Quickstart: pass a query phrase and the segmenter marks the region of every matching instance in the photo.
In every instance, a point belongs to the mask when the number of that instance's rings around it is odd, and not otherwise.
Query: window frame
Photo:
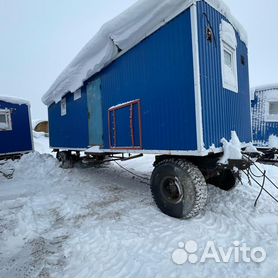
[[[270,101],[269,104],[269,115],[278,115],[278,105],[278,101]],[[274,108],[277,108],[277,113],[275,110],[274,113],[270,113],[271,108],[270,110],[271,104],[277,105],[277,107]]]
[[[224,88],[231,91],[235,93],[238,93],[238,75],[237,56],[237,50],[227,42],[223,39],[221,39],[221,62],[222,78],[223,88]],[[227,81],[227,77],[225,73],[225,67],[229,67],[234,78],[234,80],[233,84]],[[231,67],[228,66],[225,62],[225,52],[229,53],[231,56]]]
[[[225,20],[221,18],[220,29],[219,27],[220,35],[220,52],[222,83],[223,88],[235,93],[239,93],[238,74],[238,68],[237,49],[238,41],[235,29],[232,24]],[[225,51],[231,55],[231,67],[225,63]]]
[[[229,51],[225,48],[224,49],[224,64],[229,67],[232,68],[233,64],[232,66],[233,61],[232,63],[233,57],[233,53]],[[230,56],[228,56],[229,58],[229,64],[228,66],[226,59],[227,61],[226,57],[227,55],[225,55],[226,53]]]
[[[1,127],[0,125],[0,132],[3,131],[11,131],[12,129],[12,123],[11,110],[9,109],[0,109],[0,115],[4,115],[5,116],[6,124],[7,127]]]
[[[278,113],[276,114],[270,114],[270,104],[273,103],[278,103],[278,100],[273,100],[275,99],[271,100],[271,99],[266,101],[265,110],[265,121],[268,122],[278,122]]]
[[[67,106],[66,97],[62,97],[60,105],[61,111],[61,116],[66,116],[67,112]]]

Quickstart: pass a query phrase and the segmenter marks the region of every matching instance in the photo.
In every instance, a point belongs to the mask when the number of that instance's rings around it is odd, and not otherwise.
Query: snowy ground
[[[0,170],[8,173],[10,169],[15,169],[12,180],[0,175],[0,277],[43,277],[47,276],[62,277],[256,277],[277,277],[277,206],[266,193],[262,195],[255,209],[253,205],[259,190],[254,184],[251,188],[245,179],[244,183],[231,192],[224,192],[210,185],[207,209],[197,217],[189,220],[177,220],[162,214],[156,207],[152,199],[149,187],[144,180],[129,174],[112,162],[98,168],[84,168],[78,167],[68,170],[61,169],[54,157],[49,154],[36,153],[23,156],[21,160],[0,165]],[[263,263],[248,263],[242,262],[216,263],[212,260],[191,264],[187,262],[182,265],[175,264],[170,257],[180,242],[184,242],[195,239],[199,248],[196,254],[200,255],[207,241],[213,240],[217,246],[230,247],[235,240],[245,243],[251,248],[259,246],[265,249],[267,256]],[[153,156],[148,156],[121,164],[143,177],[149,177],[152,170]],[[277,184],[278,178],[277,167],[260,165]],[[46,138],[38,136],[35,140],[36,149],[47,153]]]
[[[51,153],[52,150],[49,147],[49,136],[42,132],[37,132],[33,131],[33,135],[34,149],[38,152],[42,154],[47,153]]]

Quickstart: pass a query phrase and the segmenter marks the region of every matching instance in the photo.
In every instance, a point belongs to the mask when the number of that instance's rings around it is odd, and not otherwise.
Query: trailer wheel
[[[221,172],[220,175],[210,178],[207,181],[207,183],[214,185],[219,188],[226,191],[229,191],[235,188],[237,184],[238,180],[232,171],[228,169],[226,169]]]
[[[56,157],[57,158],[60,163],[61,161],[61,168],[66,169],[73,168],[73,158],[71,154],[71,152],[65,151],[60,151],[62,152],[57,152]]]
[[[204,177],[198,168],[190,162],[180,159],[165,159],[157,164],[152,174],[151,181],[151,189],[154,200],[159,209],[164,213],[175,218],[190,218],[197,215],[205,206],[207,198],[207,186]]]

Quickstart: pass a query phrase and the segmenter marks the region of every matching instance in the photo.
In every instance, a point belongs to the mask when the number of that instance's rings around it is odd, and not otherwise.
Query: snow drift
[[[225,192],[213,186],[208,187],[209,201],[205,211],[195,218],[187,221],[183,221],[166,216],[157,209],[152,199],[150,189],[137,178],[127,173],[116,165],[111,163],[103,167],[88,169],[77,168],[66,170],[59,168],[59,163],[51,155],[32,153],[22,157],[20,161],[9,161],[0,167],[2,171],[14,168],[14,177],[10,181],[0,175],[0,277],[212,277],[277,277],[277,206],[268,195],[263,193],[255,209],[254,201],[259,192],[259,187],[249,186],[246,178],[232,192]],[[203,263],[177,265],[172,261],[171,257],[179,242],[183,242],[194,239],[200,248],[196,254],[200,256],[203,248],[208,241],[214,241],[217,246],[230,247],[235,240],[252,248],[258,246],[263,247],[267,254],[266,260],[260,264],[252,262],[248,263],[243,262],[215,263],[214,259]],[[150,177],[154,156],[147,156],[134,160],[119,163],[141,176]],[[277,167],[260,165],[274,181],[278,178]],[[266,190],[270,186],[267,181]]]

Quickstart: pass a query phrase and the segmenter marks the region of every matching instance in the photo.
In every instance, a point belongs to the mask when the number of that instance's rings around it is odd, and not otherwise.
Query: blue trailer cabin
[[[252,142],[252,137],[250,116],[250,106],[247,37],[244,30],[231,15],[227,6],[221,0],[179,0],[175,1],[163,0],[140,0],[125,12],[103,26],[99,32],[84,48],[58,78],[41,100],[48,106],[50,146],[57,151],[85,151],[87,155],[122,153],[154,154],[161,155],[157,160],[158,165],[164,157],[181,156],[186,157],[196,164],[199,157],[207,157],[212,154],[220,155],[223,151],[221,141],[223,137],[229,139],[232,131],[236,131],[241,142]],[[185,215],[180,211],[169,212],[169,208],[157,198],[156,202],[162,211],[173,216]]]
[[[266,85],[251,89],[252,124],[253,136],[253,142],[257,147],[262,148],[271,148],[273,147],[278,148],[277,144],[278,140],[278,84],[274,84],[270,85]]]
[[[0,159],[16,156],[33,151],[33,147],[32,130],[30,118],[30,106],[29,102],[21,99],[16,98],[6,97],[0,96]]]

